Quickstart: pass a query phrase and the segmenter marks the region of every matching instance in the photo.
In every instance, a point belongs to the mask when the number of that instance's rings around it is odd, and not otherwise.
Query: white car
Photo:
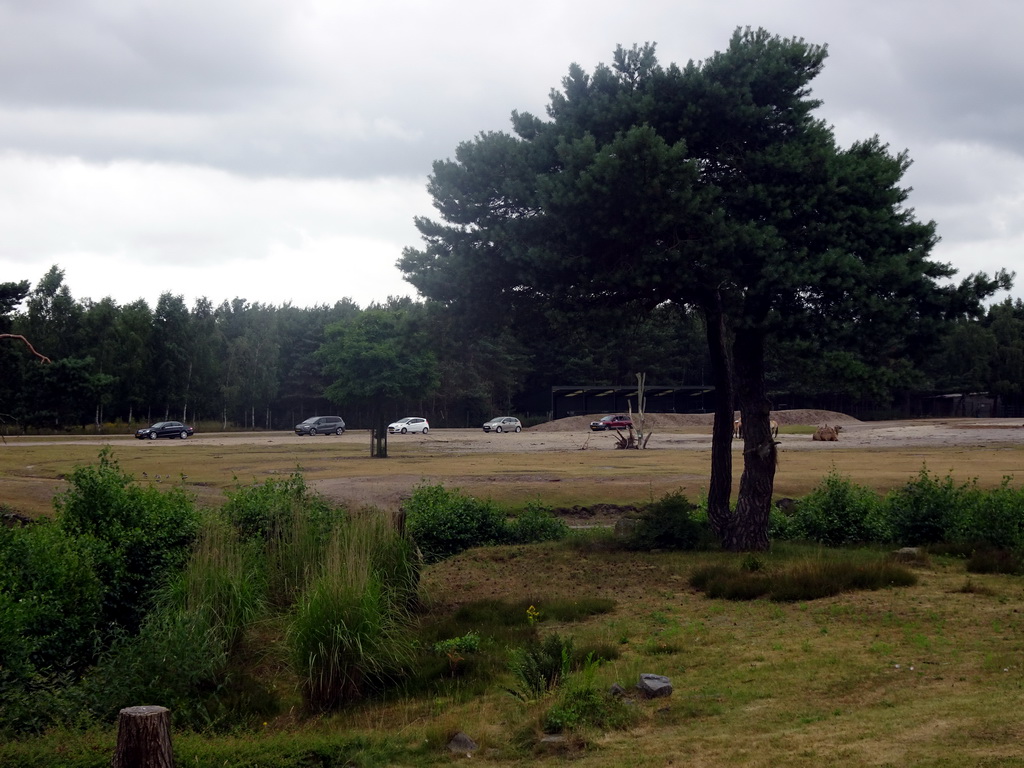
[[[518,433],[522,431],[522,426],[520,420],[514,417],[496,417],[483,424],[483,431],[500,433],[506,431]]]
[[[429,424],[425,418],[419,417],[406,417],[388,425],[388,430],[389,434],[393,434],[398,433],[402,434],[419,432],[426,435],[429,431]]]

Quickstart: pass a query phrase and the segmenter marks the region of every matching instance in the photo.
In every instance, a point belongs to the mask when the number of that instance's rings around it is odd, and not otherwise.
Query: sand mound
[[[772,412],[772,417],[782,425],[850,424],[860,422],[856,418],[839,412],[813,409],[796,409]],[[713,423],[713,413],[696,414],[650,413],[646,416],[648,428],[673,429],[691,427],[711,427]],[[587,430],[591,422],[599,418],[601,414],[567,417],[531,427],[528,431],[539,432],[570,432]]]

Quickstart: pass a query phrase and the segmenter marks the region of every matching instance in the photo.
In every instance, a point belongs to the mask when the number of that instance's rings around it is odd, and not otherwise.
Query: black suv
[[[324,434],[335,434],[340,435],[344,433],[345,429],[345,422],[341,417],[335,416],[315,416],[307,419],[295,426],[294,431],[298,436]]]

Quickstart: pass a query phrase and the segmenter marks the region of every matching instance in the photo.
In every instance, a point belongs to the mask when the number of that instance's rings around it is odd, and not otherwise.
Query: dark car
[[[294,430],[297,435],[301,436],[323,434],[333,434],[340,435],[344,433],[345,429],[345,422],[341,417],[335,416],[315,416],[307,419],[295,426]]]
[[[194,429],[178,421],[162,421],[136,431],[135,436],[138,439],[149,439],[154,440],[161,437],[185,439],[194,434]]]
[[[616,430],[630,428],[633,424],[630,417],[622,415],[609,415],[591,423],[589,428],[593,431],[600,431],[612,429]]]

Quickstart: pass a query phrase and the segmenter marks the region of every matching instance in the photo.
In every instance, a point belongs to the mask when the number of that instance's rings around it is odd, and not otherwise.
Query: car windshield
[[[415,420],[411,417],[407,417],[402,419],[395,423],[409,423]]]
[[[311,417],[300,423],[305,424],[310,424],[315,423],[318,419],[320,417]]]

